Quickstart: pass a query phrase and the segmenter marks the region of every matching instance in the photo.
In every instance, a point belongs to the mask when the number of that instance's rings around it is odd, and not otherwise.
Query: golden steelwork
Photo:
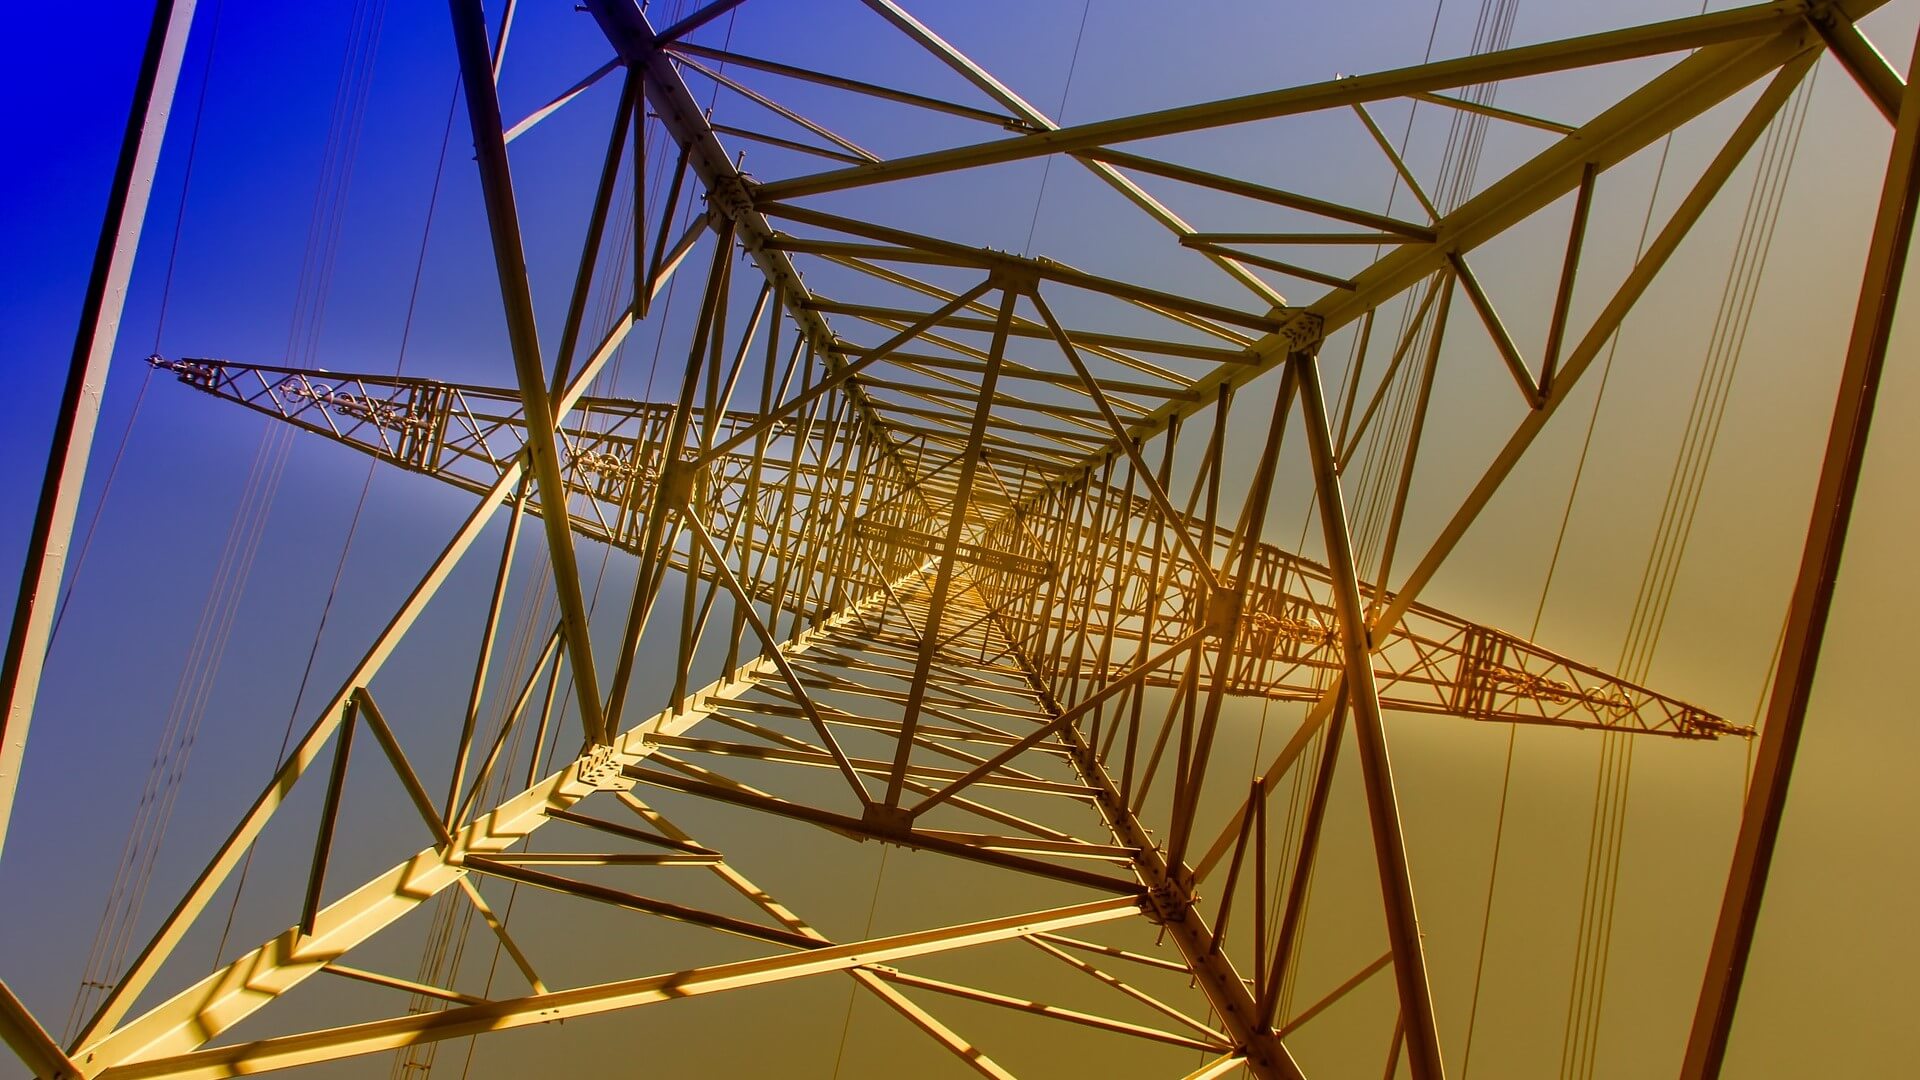
[[[978,103],[954,102],[683,40],[740,1],[720,0],[659,31],[634,0],[587,0],[616,58],[510,129],[495,97],[497,53],[477,0],[452,0],[453,21],[516,380],[496,386],[203,358],[152,358],[182,383],[477,496],[478,504],[150,939],[66,1046],[4,992],[0,1028],[39,1076],[230,1077],[841,972],[978,1074],[1012,1074],[931,1010],[946,996],[1202,1053],[1196,1076],[1307,1076],[1289,1041],[1324,1010],[1383,970],[1394,984],[1391,1056],[1424,1080],[1446,1073],[1383,717],[1389,711],[1699,740],[1755,735],[1716,713],[1420,601],[1422,591],[1822,54],[1830,50],[1897,128],[1833,442],[1684,1076],[1717,1076],[1793,757],[1914,212],[1920,105],[1853,26],[1876,2],[1771,3],[1069,127],[1052,121],[892,0],[866,0],[900,35],[980,91]],[[1240,304],[1184,295],[849,215],[827,195],[1054,154],[1075,162],[1225,274]],[[985,889],[974,918],[836,943],[751,882],[695,820],[671,821],[650,799],[662,790],[1031,879],[1050,901],[1025,912]],[[625,80],[558,350],[537,335],[507,146],[615,71]],[[1447,314],[1463,301],[1519,389],[1498,402],[1523,418],[1411,571],[1395,558]],[[1124,149],[1149,139],[1304,114],[1353,111],[1423,210],[1402,218]],[[1357,755],[1385,925],[1384,954],[1307,1008],[1283,1012],[1343,730]],[[511,520],[463,722],[442,747],[404,746],[380,704],[379,672],[487,525]],[[482,895],[487,878],[744,938],[753,954],[565,988],[543,982],[540,950]],[[1589,324],[1568,313],[1591,198],[1612,167],[1736,96],[1743,115]],[[283,932],[202,977],[154,981],[297,785],[325,790],[307,885]],[[97,402],[71,394],[7,658],[0,806],[10,804],[64,548]],[[1544,147],[1459,200],[1433,202],[1366,108],[1401,99],[1528,128]],[[355,950],[443,894],[472,904],[530,990],[488,998],[364,967]],[[1575,204],[1546,345],[1536,359],[1510,332],[1472,267],[1476,250],[1568,195]],[[350,754],[373,740],[431,843],[344,893],[330,859]],[[916,958],[1016,940],[1157,1015],[1147,1024],[901,969]],[[696,252],[708,267],[677,390],[654,402],[594,395],[595,380]],[[883,159],[759,88],[762,76],[980,124],[980,140]],[[1463,88],[1651,56],[1667,63],[1586,123],[1561,123],[1458,96]],[[523,516],[540,519],[552,572],[554,624],[523,681],[490,683],[502,598]],[[1359,564],[1348,501],[1355,455],[1380,426],[1387,384],[1406,364],[1422,387],[1401,461],[1388,463],[1379,566]],[[1310,703],[1302,722],[1245,789],[1214,766],[1229,698]],[[628,268],[601,258],[629,139],[657,126],[677,149],[670,196],[633,214]],[[150,173],[193,4],[163,4],[126,151],[137,179]],[[319,1028],[280,999],[323,973],[365,991],[432,999],[427,1010]],[[1199,232],[1142,183],[1310,218],[1306,231]],[[1297,555],[1267,529],[1282,462],[1309,471],[1323,557]],[[573,553],[581,538],[637,557],[631,600],[588,607]],[[788,122],[785,136],[714,122],[689,91],[689,77],[732,91]],[[708,873],[748,907],[730,912],[585,874],[616,865],[635,883]],[[1304,774],[1308,808],[1291,846],[1269,865],[1266,814],[1282,777]],[[1357,365],[1387,365],[1371,400],[1359,377],[1323,387],[1320,346],[1341,331],[1358,336]],[[138,234],[144,183],[119,190],[99,277],[112,278]],[[77,379],[97,384],[118,314],[92,305],[76,357]],[[1133,920],[1153,926],[1158,953],[1078,937],[1075,928]],[[780,149],[788,169],[747,177],[722,135]],[[624,292],[605,326],[587,320],[586,295],[612,278]],[[1357,273],[1313,264],[1335,247],[1380,253]],[[571,714],[579,747],[543,762],[540,747]],[[1274,390],[1271,416],[1231,407],[1256,379]],[[1136,984],[1156,970],[1187,977],[1174,1001]],[[672,654],[673,686],[647,686],[642,659]],[[592,850],[533,850],[534,833],[563,833]],[[684,184],[704,193],[704,212],[675,217]],[[287,1033],[231,1040],[257,1014]],[[480,731],[481,700],[498,697],[503,726]]]

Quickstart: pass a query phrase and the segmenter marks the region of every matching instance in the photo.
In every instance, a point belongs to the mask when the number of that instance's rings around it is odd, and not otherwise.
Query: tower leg
[[[1810,697],[1861,469],[1871,420],[1920,197],[1920,88],[1913,80],[1920,70],[1916,63],[1903,92],[1855,318],[1850,336],[1806,541],[1791,600],[1776,681],[1772,689],[1732,863],[1682,1071],[1683,1080],[1713,1080],[1720,1075]]]
[[[126,294],[197,0],[159,0],[156,6],[100,234],[29,541],[19,593],[0,671],[0,847],[4,844],[86,470]]]

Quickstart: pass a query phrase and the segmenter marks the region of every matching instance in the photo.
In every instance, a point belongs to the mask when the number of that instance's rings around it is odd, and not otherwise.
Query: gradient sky
[[[394,369],[455,77],[446,12],[437,4],[388,6],[318,337],[296,333],[301,269],[351,5],[226,5],[208,68],[214,0],[202,0],[102,414],[80,527],[99,517],[48,667],[0,880],[0,974],[50,1026],[64,1019],[147,766],[266,422],[146,374],[148,352],[379,371]],[[1911,913],[1920,875],[1915,711],[1901,689],[1919,590],[1912,572],[1920,388],[1911,313],[1897,325],[1852,536],[1727,1076],[1893,1076],[1904,1066],[1920,941]],[[1744,723],[1753,715],[1792,579],[1888,139],[1886,126],[1839,69],[1824,61],[1719,445],[1650,684]],[[0,200],[1,441],[18,477],[0,508],[0,568],[17,568],[149,10],[140,3],[22,6],[0,48],[0,93],[19,104]],[[1080,4],[915,4],[916,12],[1042,109],[1080,121],[1419,61],[1433,14],[1427,2],[1338,5],[1093,3],[1068,86]],[[1752,172],[1744,169],[1627,326],[1537,640],[1605,667],[1617,659]],[[268,775],[368,467],[351,451],[295,437],[144,913],[149,928]],[[1638,752],[1599,1076],[1662,1075],[1683,1042],[1736,821],[1746,746],[1643,740]],[[1599,739],[1586,732],[1521,731],[1475,1076],[1545,1076],[1557,1059]],[[1047,255],[1127,279],[1237,301],[1224,279],[1170,246],[1076,168],[1030,162],[860,198],[861,213],[971,243]],[[1404,716],[1391,729],[1447,1045],[1456,1055],[1484,893],[1506,728]],[[738,1039],[725,997],[501,1039],[475,1060],[473,1076],[518,1076],[548,1053],[619,1071],[641,1045],[659,1076],[759,1062],[782,1039],[793,1076],[831,1076],[847,998],[840,982],[810,981],[755,993],[756,1040]],[[1594,391],[1591,376],[1422,599],[1523,634],[1533,619]],[[407,374],[512,382],[462,114],[457,112],[406,354]],[[377,469],[312,668],[307,706],[332,687],[472,503],[459,491]],[[516,179],[543,329],[554,335],[614,89],[610,79],[515,146]],[[852,0],[802,6],[753,0],[695,39],[960,98],[964,90]],[[1409,552],[1421,550],[1519,416],[1504,371],[1460,305],[1421,465],[1438,478],[1408,509]],[[1181,146],[1224,167],[1377,206],[1391,175],[1354,124],[1308,118]],[[463,691],[498,523],[381,681],[394,716],[440,716]],[[839,881],[788,844],[806,833],[755,833],[727,819],[791,902],[836,937],[863,931],[879,849],[838,844]],[[515,118],[606,59],[605,39],[569,5],[525,5],[508,54],[502,108]],[[1543,337],[1565,205],[1474,259],[1519,340]],[[1654,172],[1651,152],[1607,174],[1595,207],[1590,287],[1577,294],[1575,326],[1584,326],[1629,261]],[[955,891],[928,856],[893,852],[871,925],[876,934],[930,923]],[[305,834],[296,823],[261,861],[234,924],[236,943],[277,932],[306,861]],[[1688,0],[1591,5],[1535,0],[1520,7],[1515,44],[1688,13]],[[900,1023],[861,1001],[840,1076],[898,1076],[902,1061],[944,1068]],[[1644,65],[1503,88],[1501,103],[1580,120],[1611,102]],[[629,342],[613,389],[642,397],[675,369],[688,300]],[[1751,92],[1686,129],[1674,144],[1656,223],[1717,146]],[[1324,954],[1308,953],[1304,978],[1331,982],[1379,949],[1371,912]],[[1010,1028],[991,1049],[1020,1072],[1064,1074],[1043,1027]],[[590,968],[621,923],[529,931],[535,944]],[[1895,2],[1864,27],[1903,71],[1920,6]],[[885,155],[938,143],[946,131],[896,131],[857,109],[850,120]],[[1271,536],[1290,542],[1308,489],[1296,461],[1273,504]],[[1466,52],[1477,5],[1451,0],[1442,9],[1434,56]],[[1241,765],[1259,734],[1261,706],[1240,702],[1222,757]],[[1543,144],[1522,132],[1490,137],[1483,177]],[[1432,174],[1446,125],[1424,112],[1409,157]],[[1329,895],[1366,896],[1366,865],[1328,867]],[[647,971],[708,956],[674,937],[638,963]],[[389,861],[372,848],[342,853],[340,881]],[[625,596],[633,567],[617,555],[602,570],[608,596]],[[183,217],[187,143],[202,85],[208,86]],[[358,825],[372,833],[393,797],[368,789]],[[392,971],[409,971],[420,941],[395,930]],[[536,537],[523,553],[523,586],[544,568]],[[187,950],[210,957],[217,929],[189,937]],[[387,1064],[377,1057],[324,1073],[349,1077]],[[315,988],[316,1016],[348,1008]],[[1255,410],[1271,379],[1249,390],[1236,408]],[[110,499],[99,499],[124,436]]]

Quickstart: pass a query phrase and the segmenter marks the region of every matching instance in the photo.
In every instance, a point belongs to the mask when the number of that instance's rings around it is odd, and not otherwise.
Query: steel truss
[[[153,360],[188,385],[477,495],[478,504],[71,1046],[58,1045],[10,994],[0,994],[0,1029],[38,1074],[109,1078],[237,1076],[841,972],[979,1074],[1012,1075],[925,1004],[934,994],[1022,1011],[1070,1026],[1206,1052],[1199,1075],[1306,1076],[1287,1038],[1373,975],[1390,970],[1398,1010],[1391,1052],[1422,1079],[1445,1074],[1384,722],[1389,711],[1709,740],[1754,733],[1697,707],[1419,601],[1428,583],[1817,60],[1830,50],[1898,129],[1820,507],[1794,609],[1791,676],[1777,688],[1686,1075],[1717,1075],[1810,681],[1914,207],[1912,93],[1852,26],[1877,3],[1774,3],[1118,119],[1062,128],[890,0],[866,3],[990,103],[963,104],[689,43],[686,35],[739,3],[720,0],[657,32],[632,0],[588,0],[616,59],[511,128],[495,97],[498,52],[476,0],[452,0],[453,22],[517,380],[507,388],[198,358]],[[1360,566],[1350,534],[1347,467],[1379,418],[1380,398],[1323,386],[1320,345],[1347,327],[1368,340],[1383,310],[1409,314],[1386,368],[1422,365],[1422,416],[1447,314],[1469,305],[1518,390],[1515,432],[1412,570],[1394,571],[1420,423],[1398,472],[1380,566]],[[1428,214],[1397,218],[1121,149],[1140,140],[1313,112],[1355,109],[1406,97],[1541,131],[1545,149],[1442,214],[1384,139],[1380,141]],[[1253,295],[1241,308],[830,212],[810,199],[1045,155],[1068,155]],[[1067,902],[853,942],[833,942],[655,805],[657,792],[688,805],[731,807],[1033,880]],[[614,72],[625,79],[558,350],[547,355],[535,330],[507,144]],[[381,712],[376,676],[436,593],[502,510],[511,521],[444,798],[427,786],[442,774]],[[752,941],[754,957],[558,989],[478,886],[490,878]],[[1387,933],[1382,956],[1308,1008],[1282,1013],[1342,742],[1358,757]],[[1711,109],[1744,94],[1744,114],[1591,325],[1574,328],[1568,310],[1592,193],[1610,169]],[[274,939],[164,997],[151,992],[177,948],[300,780],[326,789],[303,906]],[[451,889],[473,905],[529,988],[488,1000],[354,965],[354,949]],[[1474,251],[1569,195],[1576,201],[1550,333],[1536,361],[1514,340],[1471,267]],[[328,903],[333,833],[352,753],[372,741],[417,815],[426,846]],[[751,85],[745,70],[981,123],[985,140],[884,160]],[[506,725],[487,740],[477,725],[523,516],[544,528],[558,617],[531,678],[507,689]],[[654,403],[588,393],[662,288],[705,253],[705,285],[677,396]],[[906,970],[918,957],[1020,941],[1159,1016],[1148,1024]],[[1659,55],[1673,62],[1613,105],[1577,126],[1475,104],[1448,92],[1496,81]],[[608,328],[585,324],[624,161],[639,191],[645,125],[660,124],[679,154],[666,205],[635,211],[630,298]],[[1244,793],[1213,768],[1226,700],[1244,695],[1314,706]],[[444,1008],[314,1030],[279,1001],[315,975],[437,999]],[[1200,187],[1332,223],[1312,233],[1199,233],[1140,179]],[[573,547],[581,537],[633,554],[639,565],[614,652],[595,655]],[[8,658],[9,746],[23,739],[46,640],[34,563]],[[1309,470],[1325,560],[1291,553],[1265,534],[1282,467]],[[629,881],[705,872],[753,909],[744,916],[583,877],[585,867],[630,867]],[[522,766],[504,749],[517,726],[546,734],[572,714],[580,747],[496,803],[482,794]],[[1306,822],[1286,866],[1268,867],[1268,802],[1294,769],[1311,772]],[[792,137],[711,122],[688,88],[692,77],[740,94],[797,128]],[[1263,375],[1276,383],[1272,414],[1241,421],[1239,444],[1261,446],[1244,483],[1225,474],[1234,396]],[[752,180],[740,172],[723,134],[825,160],[823,171]],[[1245,251],[1245,246],[1378,245],[1385,253],[1355,274]],[[1079,926],[1145,920],[1171,948],[1153,955],[1073,935]],[[49,535],[67,529],[84,453],[49,471]],[[674,650],[676,679],[657,713],[640,701],[642,654]],[[112,328],[93,312],[79,353],[93,373]],[[1068,327],[1054,306],[1112,312],[1111,331]],[[160,19],[156,53],[176,64],[186,19]],[[281,1016],[281,1035],[222,1040],[255,1016]],[[1142,987],[1156,969],[1191,980],[1181,1000]],[[594,851],[532,850],[534,832],[568,834]],[[128,152],[150,172],[154,138],[135,123]],[[677,221],[677,195],[691,178],[706,209]],[[1280,278],[1326,290],[1305,305],[1283,299]],[[1176,468],[1176,447],[1200,430],[1199,466]],[[850,292],[823,296],[802,271]]]

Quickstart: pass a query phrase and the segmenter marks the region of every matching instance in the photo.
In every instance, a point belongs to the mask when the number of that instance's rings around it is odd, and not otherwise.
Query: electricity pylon
[[[1819,58],[1829,49],[1897,128],[1789,632],[1685,1070],[1717,1075],[1810,682],[1912,218],[1920,107],[1852,25],[1876,3],[1770,4],[1062,128],[890,0],[867,0],[910,43],[978,88],[986,104],[962,104],[688,43],[687,35],[739,3],[722,0],[657,31],[633,0],[588,0],[616,60],[594,76],[624,79],[563,331],[550,354],[537,333],[506,146],[583,89],[508,129],[495,94],[495,49],[477,1],[453,0],[453,23],[517,385],[501,387],[208,359],[153,359],[191,386],[477,495],[478,503],[72,1043],[60,1046],[7,994],[0,996],[8,1043],[43,1076],[236,1076],[727,992],[825,974],[846,975],[978,1074],[1010,1076],[987,1047],[935,1015],[928,1001],[946,996],[1208,1054],[1195,1075],[1307,1076],[1289,1036],[1377,972],[1391,972],[1393,1053],[1417,1078],[1444,1076],[1439,1028],[1387,741],[1388,710],[1702,740],[1754,734],[1708,711],[1418,601],[1427,584]],[[1250,306],[1207,300],[821,209],[816,197],[1049,155],[1071,158],[1252,294]],[[820,841],[875,840],[1044,887],[1049,906],[1007,911],[1015,886],[972,893],[974,916],[856,941],[833,941],[748,878],[698,820],[710,805],[816,826]],[[1396,217],[1118,148],[1142,140],[1325,110],[1355,110],[1426,212]],[[1395,557],[1449,309],[1466,304],[1515,384],[1518,425],[1483,477],[1396,586]],[[1570,309],[1593,190],[1610,168],[1753,86],[1733,129],[1589,325],[1577,330]],[[375,677],[491,521],[509,522],[465,712],[434,747],[408,746],[382,707]],[[754,954],[566,987],[543,980],[540,951],[479,887],[490,879],[751,941]],[[1357,758],[1385,934],[1380,957],[1308,1007],[1284,1012],[1330,812],[1329,792],[1342,754]],[[142,997],[298,784],[323,791],[310,871],[284,932],[153,1003]],[[1542,131],[1544,148],[1452,207],[1434,206],[1365,107],[1404,97]],[[524,992],[484,997],[360,966],[356,949],[445,893],[471,905],[526,984]],[[886,160],[703,65],[715,63],[981,123],[993,136]],[[1388,490],[1377,569],[1355,552],[1347,465],[1381,420],[1381,397],[1322,384],[1322,343],[1354,332],[1360,362],[1417,372],[1417,402]],[[1547,339],[1535,360],[1515,341],[1469,263],[1475,250],[1570,196],[1574,202]],[[331,858],[350,762],[375,748],[414,811],[424,847],[343,892]],[[911,971],[918,960],[1021,942],[1160,1016],[1150,1025]],[[652,402],[593,396],[595,380],[698,252],[707,269],[676,392]],[[1586,122],[1561,124],[1449,94],[1459,88],[1643,57],[1672,62]],[[556,618],[524,679],[490,682],[515,547],[529,515],[545,533]],[[1300,724],[1245,788],[1217,760],[1230,698],[1309,702]],[[1199,233],[1139,179],[1201,188],[1317,221],[1308,233]],[[315,976],[433,999],[438,1008],[318,1028],[281,1000]],[[667,199],[635,210],[626,267],[604,257],[622,175],[640,191],[649,124],[676,147]],[[631,601],[606,606],[598,649],[573,552],[580,537],[637,557]],[[718,126],[691,96],[689,74],[741,90],[802,129],[804,139]],[[1309,475],[1322,557],[1303,558],[1267,534],[1284,469]],[[36,560],[8,656],[8,704],[31,703],[45,637],[33,603]],[[833,163],[754,180],[741,173],[722,134]],[[1243,247],[1352,248],[1384,252],[1356,273],[1259,255]],[[648,883],[703,870],[748,911],[666,897]],[[1299,775],[1307,798],[1281,851],[1268,838],[1269,803],[1283,778]],[[586,324],[589,291],[625,272],[625,300],[606,327]],[[1159,951],[1120,948],[1081,928],[1121,922],[1151,926]],[[45,546],[78,477],[55,456]],[[176,12],[156,20],[158,82],[186,27]],[[1259,379],[1274,391],[1271,415],[1229,412],[1236,394]],[[643,658],[671,655],[672,685],[653,708]],[[1140,989],[1134,970],[1180,973],[1183,997]],[[528,839],[566,831],[590,850],[537,850]],[[1307,304],[1285,299],[1281,279],[1325,290]],[[222,1035],[272,1018],[276,1032],[233,1042]],[[702,210],[678,215],[684,184],[704,193]],[[159,136],[133,125],[129,161]],[[503,723],[480,730],[483,698]]]

